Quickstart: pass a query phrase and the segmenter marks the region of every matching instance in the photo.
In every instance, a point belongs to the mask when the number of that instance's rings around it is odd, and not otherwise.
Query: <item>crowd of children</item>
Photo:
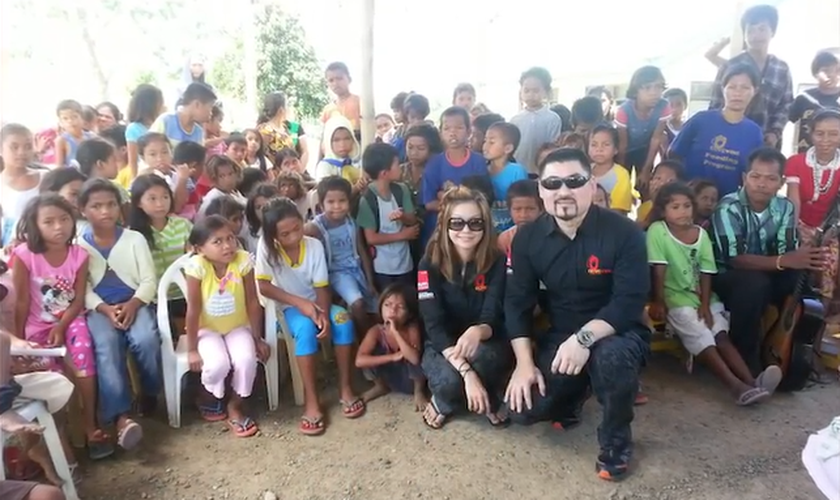
[[[97,460],[137,445],[144,433],[134,416],[154,413],[161,386],[159,342],[155,305],[158,280],[183,254],[192,254],[185,265],[186,297],[174,287],[169,294],[171,315],[186,337],[190,369],[200,373],[203,390],[195,404],[207,421],[225,420],[235,436],[254,436],[259,426],[241,402],[252,393],[258,362],[268,358],[261,307],[278,307],[292,339],[304,385],[305,404],[298,430],[309,436],[326,430],[315,367],[320,342],[331,342],[335,352],[343,417],[360,418],[370,400],[391,390],[412,393],[431,426],[440,426],[441,407],[428,415],[425,375],[420,367],[425,335],[417,300],[418,262],[441,242],[432,238],[448,191],[459,185],[455,199],[475,197],[489,219],[443,220],[452,231],[493,229],[489,244],[507,255],[518,228],[537,219],[544,210],[536,178],[547,155],[560,147],[580,148],[589,156],[598,189],[594,204],[634,218],[646,232],[654,285],[649,317],[670,323],[687,349],[721,378],[743,406],[771,395],[782,374],[770,368],[756,378],[727,337],[726,311],[709,287],[716,268],[709,223],[719,199],[740,195],[748,155],[766,141],[761,128],[745,115],[762,81],[754,66],[733,64],[721,74],[722,109],[698,112],[686,121],[687,94],[669,87],[660,68],[646,66],[633,73],[624,103],[616,106],[608,89],[598,88],[569,108],[548,106],[553,81],[547,69],[531,68],[519,80],[523,110],[508,121],[477,102],[474,86],[460,83],[437,125],[428,122],[429,100],[418,93],[399,93],[391,103],[393,114],[377,115],[377,142],[362,149],[359,143],[360,109],[346,64],[332,63],[325,74],[337,100],[323,111],[322,155],[311,176],[306,168],[310,152],[302,125],[287,120],[285,95],[269,93],[254,128],[239,132],[223,131],[223,114],[212,88],[198,81],[187,85],[175,111],[165,112],[162,91],[142,84],[132,93],[125,126],[115,105],[101,105],[99,128],[86,128],[80,103],[66,99],[55,108],[59,127],[53,154],[33,150],[33,134],[21,124],[2,126],[2,245],[12,271],[12,322],[2,326],[16,337],[41,346],[67,346],[67,360],[44,367],[71,375],[81,398],[89,457]],[[796,119],[807,120],[810,146],[788,162],[789,192],[804,235],[820,225],[840,189],[840,113],[827,108],[806,115],[796,108]],[[840,95],[837,57],[821,52],[813,63],[824,94]],[[823,275],[823,293],[830,299],[837,276],[837,244],[832,265]],[[353,368],[362,368],[374,387],[359,395],[352,386]],[[752,13],[745,26],[769,22],[766,10]],[[133,390],[127,372],[130,357],[139,382]]]

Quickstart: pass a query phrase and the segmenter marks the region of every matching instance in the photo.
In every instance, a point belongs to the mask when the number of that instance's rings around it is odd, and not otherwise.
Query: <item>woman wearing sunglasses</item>
[[[472,412],[485,415],[493,426],[505,426],[508,422],[507,417],[497,413],[510,359],[510,348],[503,329],[502,304],[506,274],[505,256],[498,250],[488,203],[484,195],[464,187],[455,187],[445,192],[436,226],[418,269],[418,289],[421,315],[426,328],[426,342],[421,365],[427,377],[432,396],[424,412],[424,421],[430,428],[440,429],[452,414],[465,408]]]

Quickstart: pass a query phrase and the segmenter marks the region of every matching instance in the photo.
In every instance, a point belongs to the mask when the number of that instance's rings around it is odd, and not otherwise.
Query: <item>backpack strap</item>
[[[364,198],[373,214],[375,225],[376,230],[378,233],[381,224],[379,208],[378,207],[378,196],[369,186],[365,191]]]

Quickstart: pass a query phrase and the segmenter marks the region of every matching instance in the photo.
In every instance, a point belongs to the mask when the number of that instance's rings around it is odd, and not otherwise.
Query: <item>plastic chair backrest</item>
[[[168,269],[167,269],[159,280],[157,298],[157,317],[159,330],[163,349],[169,354],[175,356],[175,348],[172,337],[168,308],[169,290],[172,284],[176,285],[185,297],[187,296],[185,275],[183,273],[183,269],[187,262],[192,256],[190,252],[178,258]]]

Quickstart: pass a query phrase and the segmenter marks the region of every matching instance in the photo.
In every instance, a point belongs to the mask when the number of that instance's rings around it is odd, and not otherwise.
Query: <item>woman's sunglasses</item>
[[[461,218],[450,218],[447,225],[448,229],[454,231],[458,232],[462,231],[466,228],[473,232],[480,232],[485,230],[485,220],[482,218],[472,218],[468,220],[465,220]]]
[[[553,191],[561,189],[564,185],[570,189],[573,190],[583,187],[590,179],[591,177],[580,174],[574,174],[566,177],[552,176],[540,180],[540,183],[543,188],[547,190]]]

